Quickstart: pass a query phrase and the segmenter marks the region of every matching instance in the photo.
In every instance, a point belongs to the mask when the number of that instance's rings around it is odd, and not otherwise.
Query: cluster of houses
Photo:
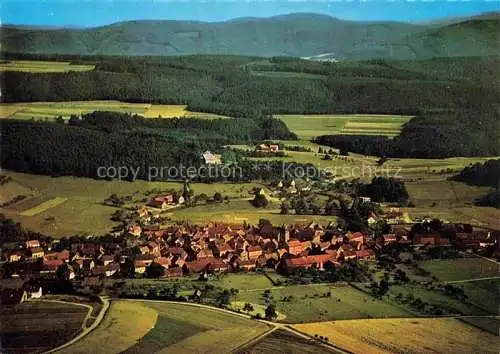
[[[178,196],[173,196],[175,195],[170,193],[168,194],[158,195],[154,197],[148,202],[148,206],[164,210],[167,209],[184,204],[185,200],[185,199],[182,195]],[[143,207],[142,212],[147,211]],[[139,215],[142,217],[145,215]]]
[[[73,242],[62,248],[57,240],[47,241],[31,240],[3,250],[1,263],[15,265],[7,277],[30,279],[48,278],[69,280],[86,290],[101,286],[106,277],[122,277],[121,266],[127,262],[133,265],[132,273],[147,273],[148,268],[154,263],[164,268],[162,278],[179,277],[200,272],[223,272],[241,270],[251,271],[259,267],[271,267],[288,274],[297,268],[314,268],[339,267],[347,260],[371,261],[376,259],[377,250],[389,244],[399,244],[421,249],[431,246],[447,246],[454,245],[467,249],[476,249],[498,244],[498,233],[465,225],[447,225],[453,230],[454,238],[444,237],[439,233],[426,232],[410,234],[411,225],[393,225],[390,233],[374,238],[370,232],[346,232],[330,225],[325,227],[315,223],[307,225],[276,225],[266,224],[257,227],[219,223],[210,223],[204,226],[186,225],[163,225],[155,223],[147,208],[137,210],[137,221],[125,229],[124,234],[113,242],[104,243],[91,239],[81,242]],[[7,280],[2,279],[2,299],[21,302],[27,298],[38,296],[38,287],[31,285],[27,287],[10,287],[4,285]]]
[[[356,259],[371,260],[375,259],[375,253],[367,241],[369,235],[361,233],[345,233],[334,229],[328,230],[317,224],[305,226],[275,226],[268,224],[261,227],[253,227],[245,228],[241,225],[217,224],[212,223],[202,227],[198,226],[169,226],[165,228],[150,226],[142,228],[140,236],[133,230],[136,237],[139,253],[135,260],[135,271],[142,274],[153,261],[165,268],[165,277],[177,276],[208,271],[252,270],[258,267],[277,267],[279,263],[287,270],[299,267],[315,267],[322,269],[327,262],[334,266],[340,266],[341,262],[347,259]]]

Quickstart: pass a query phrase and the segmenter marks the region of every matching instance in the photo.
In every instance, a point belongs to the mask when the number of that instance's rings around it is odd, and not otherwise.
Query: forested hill
[[[186,104],[191,111],[209,112],[234,117],[256,118],[281,113],[288,114],[364,113],[417,115],[403,129],[402,134],[394,140],[381,139],[376,143],[355,137],[326,137],[322,143],[338,145],[340,139],[344,139],[347,149],[365,154],[416,157],[481,156],[499,156],[499,104],[500,62],[499,57],[438,58],[419,61],[396,61],[382,60],[330,63],[279,57],[269,59],[237,56],[137,57],[103,57],[19,55],[6,53],[6,59],[59,60],[95,65],[95,70],[84,72],[50,73],[5,72],[0,74],[3,100],[9,102],[99,100],[115,100],[150,103]]]
[[[458,156],[500,156],[500,117],[498,105],[482,106],[470,102],[452,112],[425,112],[413,119],[404,126],[400,135],[392,139],[380,136],[328,135],[316,137],[315,141],[320,144],[338,148],[342,150],[363,154],[390,157],[437,158],[444,158]]]
[[[268,57],[277,56],[310,57],[314,59],[343,60],[360,60],[374,58],[409,59],[422,59],[436,57],[494,55],[499,52],[499,17],[497,13],[461,19],[459,23],[446,21],[425,25],[419,25],[397,22],[359,22],[342,20],[324,15],[299,13],[266,18],[246,18],[216,23],[188,21],[129,21],[96,28],[84,29],[64,28],[52,29],[6,26],[1,27],[1,42],[3,50],[21,53],[49,53],[91,55],[162,55],[215,54],[230,54]]]
[[[200,119],[147,119],[126,114],[110,112],[94,112],[80,117],[73,116],[67,124],[60,122],[27,121],[8,119],[0,120],[1,148],[1,167],[16,171],[57,176],[62,175],[81,176],[99,178],[99,168],[118,167],[138,169],[138,178],[147,179],[149,169],[198,167],[203,164],[202,153],[208,149],[214,152],[223,152],[222,144],[252,143],[268,139],[285,139],[296,138],[281,121],[273,118],[204,120]]]
[[[498,100],[498,85],[500,81],[500,61],[498,57],[443,58],[418,61],[399,61],[377,60],[358,62],[327,63],[280,57],[267,59],[263,58],[231,56],[141,57],[103,57],[16,55],[6,53],[6,59],[57,60],[68,60],[74,63],[95,64],[95,70],[86,72],[48,73],[5,72],[0,74],[3,88],[2,96],[6,102],[93,100],[111,99],[134,102],[188,104],[191,110],[211,112],[231,116],[258,116],[264,114],[293,113],[347,113],[414,114],[424,110],[451,111],[469,100],[486,105],[496,104]]]

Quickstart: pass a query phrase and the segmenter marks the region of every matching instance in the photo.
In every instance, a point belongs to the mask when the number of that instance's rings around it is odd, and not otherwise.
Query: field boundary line
[[[43,354],[47,354],[57,352],[68,347],[72,345],[89,334],[100,325],[110,305],[110,301],[107,297],[103,297],[99,296],[100,299],[103,305],[102,309],[90,327],[86,328],[78,335],[69,341],[65,343],[58,347],[52,349],[43,353]],[[83,324],[85,326],[86,321],[88,318],[87,316]]]
[[[256,343],[270,334],[275,331],[279,329],[280,328],[276,326],[261,334],[255,337],[249,341],[240,345],[226,353],[230,354],[229,353],[233,354],[237,352],[239,350],[254,344],[255,343]]]
[[[335,344],[329,343],[331,342],[326,343],[317,341],[314,337],[297,329],[293,327],[295,325],[286,325],[282,327],[282,328],[288,331],[305,339],[307,338],[307,339],[311,340],[319,345],[327,348],[331,350],[335,350],[337,353],[348,354],[355,354],[355,353],[334,345]]]
[[[500,262],[498,262],[490,258],[482,256],[478,254],[474,253],[474,256],[487,260],[498,265],[500,265]]]
[[[462,283],[479,281],[490,280],[495,280],[500,279],[500,276],[497,276],[493,277],[476,278],[460,280],[447,281],[443,281],[443,283],[448,284]]]

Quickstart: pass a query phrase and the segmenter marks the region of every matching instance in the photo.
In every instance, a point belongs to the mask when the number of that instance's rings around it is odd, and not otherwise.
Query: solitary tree
[[[218,203],[222,202],[223,200],[223,198],[221,194],[222,193],[216,192],[213,197],[213,200]]]
[[[261,194],[257,194],[253,200],[252,203],[256,208],[262,208],[267,206],[269,202],[265,196]]]
[[[266,307],[265,311],[265,315],[266,319],[271,321],[276,319],[277,317],[277,315],[275,307],[273,304],[270,304]]]
[[[164,275],[164,273],[165,269],[159,264],[155,262],[152,262],[146,269],[146,277],[149,278],[158,278]]]

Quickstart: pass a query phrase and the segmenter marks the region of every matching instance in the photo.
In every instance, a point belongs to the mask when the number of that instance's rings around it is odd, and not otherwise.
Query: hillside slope
[[[200,54],[231,54],[259,56],[287,56],[323,58],[326,53],[328,59],[353,60],[374,58],[413,59],[448,56],[490,55],[498,53],[499,46],[498,35],[499,14],[490,14],[475,17],[458,22],[424,25],[394,22],[359,22],[342,20],[319,14],[291,14],[264,18],[245,18],[216,23],[159,20],[151,21],[129,21],[96,28],[82,29],[45,29],[16,26],[2,26],[1,31],[2,49],[7,52],[112,55],[177,55]]]

